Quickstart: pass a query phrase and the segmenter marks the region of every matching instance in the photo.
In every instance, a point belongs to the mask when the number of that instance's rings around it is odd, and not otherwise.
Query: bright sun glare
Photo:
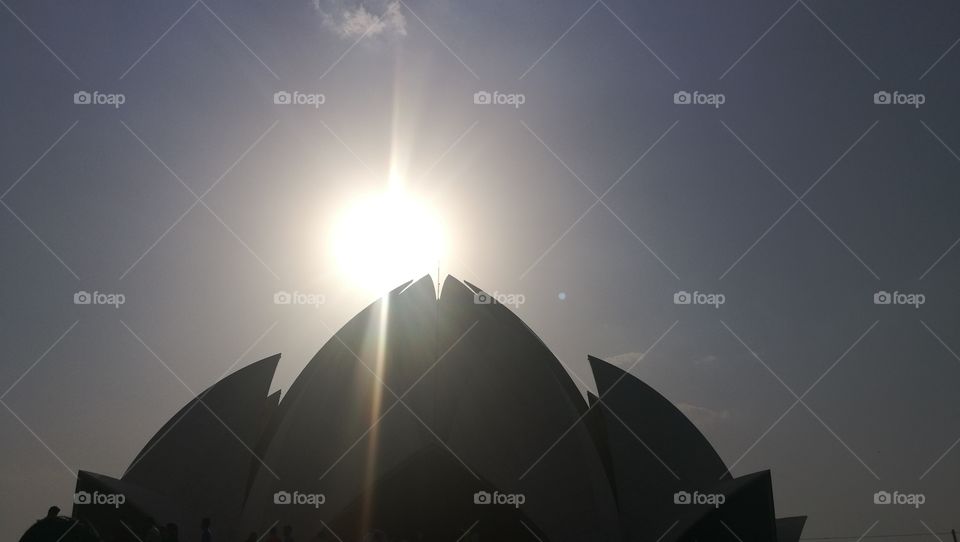
[[[430,206],[398,187],[393,186],[383,193],[363,198],[347,208],[338,218],[333,226],[331,243],[335,260],[339,270],[354,285],[378,294],[386,291],[407,280],[413,279],[436,270],[445,250],[446,238],[442,222]]]

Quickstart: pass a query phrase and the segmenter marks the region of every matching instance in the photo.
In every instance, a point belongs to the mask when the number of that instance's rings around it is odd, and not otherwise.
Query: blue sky
[[[382,189],[398,158],[409,190],[435,206],[447,225],[452,247],[441,271],[526,301],[516,309],[577,378],[581,387],[591,387],[586,354],[637,364],[634,372],[684,409],[738,474],[771,467],[779,515],[808,514],[807,536],[942,531],[956,526],[960,425],[960,321],[958,317],[960,132],[958,112],[960,5],[942,0],[915,6],[893,1],[575,2],[320,1],[50,2],[4,0],[0,15],[0,127],[0,298],[3,342],[0,472],[0,525],[16,534],[53,502],[67,509],[77,468],[118,475],[160,425],[197,392],[231,369],[282,351],[275,388],[283,390],[333,331],[374,298],[338,275],[326,247],[330,220],[354,195]],[[879,490],[926,494],[923,507],[875,506],[871,497]],[[319,307],[274,305],[276,291],[314,292],[325,300]],[[124,294],[123,306],[75,305],[77,291]],[[277,91],[324,96],[321,106],[273,103]],[[674,303],[679,292],[723,295],[721,306]],[[511,98],[522,105],[473,103],[477,91]],[[122,94],[122,105],[74,103],[81,90],[107,102]],[[873,302],[878,291],[903,294],[884,305]],[[908,294],[923,294],[923,305],[902,304]]]

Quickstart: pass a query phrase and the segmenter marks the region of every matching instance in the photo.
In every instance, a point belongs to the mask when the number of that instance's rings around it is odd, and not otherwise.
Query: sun
[[[446,249],[446,236],[444,226],[436,211],[424,201],[396,186],[392,186],[383,192],[361,198],[347,206],[335,220],[331,232],[330,244],[338,271],[354,286],[378,294],[385,292],[401,283],[421,276],[437,269]]]

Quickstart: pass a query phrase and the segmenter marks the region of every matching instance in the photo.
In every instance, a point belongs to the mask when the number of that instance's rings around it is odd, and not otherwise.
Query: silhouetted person
[[[163,542],[162,538],[161,531],[156,525],[152,517],[148,520],[149,526],[146,532],[145,536],[143,538],[143,542]]]
[[[161,533],[161,538],[162,542],[179,542],[179,537],[178,526],[174,523],[167,523],[165,527]]]
[[[293,527],[290,525],[286,525],[283,530],[284,535],[283,538],[283,542],[295,542],[293,536]]]
[[[210,518],[203,518],[201,524],[202,531],[201,536],[201,542],[213,542],[213,538],[211,528],[211,523]]]
[[[258,536],[256,532],[251,532],[248,536],[246,540],[246,542],[257,542],[258,540]]]
[[[269,531],[269,535],[267,541],[268,542],[282,542],[279,536],[278,537],[277,528],[275,527],[271,527]]]
[[[36,521],[24,534],[20,540],[23,542],[54,542],[58,537],[60,533],[58,517],[60,510],[58,506],[51,506],[47,511],[46,516]]]
[[[76,519],[60,516],[60,509],[55,506],[51,506],[44,517],[34,523],[24,534],[20,539],[20,542],[99,542],[96,532],[84,522]]]

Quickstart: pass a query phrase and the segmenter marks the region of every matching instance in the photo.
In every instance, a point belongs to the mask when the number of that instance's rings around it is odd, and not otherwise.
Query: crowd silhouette
[[[36,521],[21,537],[19,542],[181,542],[179,528],[176,523],[157,524],[152,518],[147,521],[147,527],[138,532],[123,524],[128,536],[120,535],[104,538],[87,522],[82,519],[60,515],[60,507],[51,506],[44,517]],[[182,542],[296,542],[293,525],[284,525],[281,532],[275,524],[266,533],[250,532],[244,540],[221,540],[215,535],[211,519],[203,518],[195,536],[186,537]],[[411,536],[392,536],[379,529],[372,529],[357,540],[338,535],[324,527],[309,537],[309,542],[427,542],[423,532],[418,532]],[[480,534],[474,528],[467,537],[460,533],[451,533],[451,541],[463,539],[468,542],[481,542]]]

